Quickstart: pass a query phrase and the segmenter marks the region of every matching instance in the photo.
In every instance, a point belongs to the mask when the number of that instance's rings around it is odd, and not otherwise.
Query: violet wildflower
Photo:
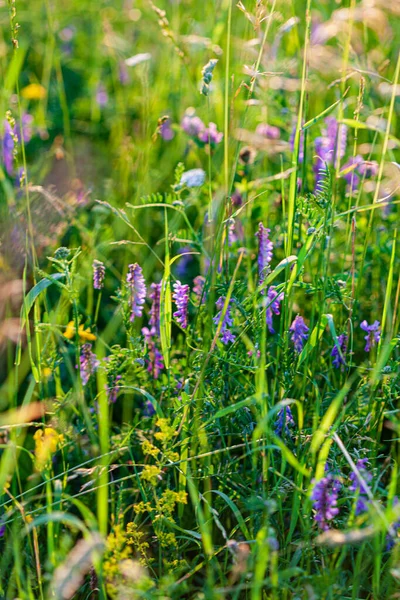
[[[163,122],[160,127],[160,134],[163,140],[166,141],[170,141],[174,138],[175,134],[171,126],[171,119],[169,118],[164,121]]]
[[[109,380],[107,386],[106,384],[106,389],[109,403],[115,403],[117,399],[119,390],[120,390],[120,387],[119,383],[122,378],[122,376],[121,375],[117,375],[114,373],[109,375]]]
[[[198,139],[205,144],[210,144],[211,146],[219,144],[223,138],[223,132],[218,132],[216,123],[210,122],[208,126],[202,131],[198,135]]]
[[[102,261],[94,260],[92,265],[93,271],[93,287],[98,290],[102,289],[104,285],[105,271],[105,267]]]
[[[349,491],[353,492],[358,493],[355,514],[358,515],[364,512],[368,509],[368,494],[366,486],[372,479],[372,474],[367,470],[368,458],[364,458],[357,461],[356,466],[363,480],[363,482],[356,473],[352,472],[349,477],[352,483],[349,487]]]
[[[147,346],[148,355],[147,364],[147,371],[152,374],[154,379],[158,379],[160,373],[164,366],[163,361],[163,357],[154,340],[156,333],[155,327],[151,327],[150,331],[146,326],[142,330]]]
[[[386,551],[390,551],[394,547],[397,542],[398,544],[400,540],[397,534],[400,530],[400,517],[396,522],[392,524],[391,533],[388,533],[386,537]],[[393,507],[397,507],[400,505],[400,501],[396,495],[393,499]]]
[[[309,329],[305,323],[303,317],[297,315],[290,327],[292,334],[291,338],[294,344],[295,351],[299,354],[302,350],[305,342],[308,338],[308,333]]]
[[[183,284],[178,280],[173,284],[174,294],[173,292],[172,296],[178,309],[173,315],[182,328],[185,329],[187,328],[188,320],[187,321],[188,313],[189,291],[189,285]]]
[[[277,414],[277,418],[274,425],[274,431],[277,436],[282,437],[283,432],[284,433],[289,435],[290,433],[289,427],[295,426],[295,422],[293,418],[293,415],[289,406],[284,406],[279,410]]]
[[[373,177],[377,175],[379,168],[379,164],[375,161],[364,161],[359,165],[358,170],[360,174],[360,175],[365,176],[367,178]]]
[[[343,165],[341,169],[341,173],[343,177],[349,186],[349,188],[353,191],[358,187],[360,180],[359,171],[359,167],[363,162],[363,158],[359,155],[350,158],[345,165]]]
[[[4,537],[4,536],[6,530],[6,528],[4,524],[0,523],[0,538]]]
[[[152,304],[150,310],[150,315],[149,322],[150,326],[154,327],[158,335],[160,332],[160,303],[161,291],[162,283],[152,283],[150,287],[151,287],[151,291],[149,295],[150,299],[152,300]]]
[[[326,165],[332,165],[336,156],[342,159],[346,151],[347,133],[347,128],[343,125],[339,126],[339,125],[335,117],[330,116],[325,119],[326,126],[322,133],[322,136],[316,138],[315,143],[315,152],[317,155],[317,159],[314,165],[314,170],[316,177],[316,189],[319,185],[322,177],[321,171],[325,168]]]
[[[82,383],[84,386],[88,383],[91,376],[97,369],[100,363],[96,356],[92,351],[92,344],[87,343],[82,346],[81,350],[80,361],[80,372]]]
[[[17,137],[14,129],[12,125],[6,120],[4,123],[4,133],[2,143],[2,148],[3,162],[6,172],[11,176],[14,170],[14,146],[17,140]]]
[[[365,349],[364,347],[365,352],[369,352],[374,345],[379,343],[381,335],[380,330],[380,322],[376,320],[373,324],[369,325],[367,321],[365,320],[361,322],[360,327],[368,334],[364,338],[366,341]]]
[[[314,480],[313,490],[311,495],[311,499],[313,502],[313,507],[316,512],[314,518],[321,529],[325,531],[329,529],[329,522],[339,513],[339,509],[337,506],[337,500],[341,485],[338,479],[330,474],[317,481]]]
[[[264,227],[264,226],[260,221],[258,231],[255,235],[258,239],[258,261],[259,281],[259,285],[261,285],[265,278],[266,272],[272,259],[273,245],[269,237],[270,229]]]
[[[193,293],[195,297],[195,301],[197,305],[198,305],[205,302],[205,292],[204,294],[205,279],[203,276],[199,275],[194,278],[193,283]]]
[[[280,304],[284,296],[284,292],[278,293],[274,286],[270,286],[267,293],[266,306],[266,320],[269,332],[272,334],[276,333],[273,327],[273,314],[278,315],[280,314]]]
[[[340,348],[340,353],[338,347],[335,343],[331,352],[333,359],[332,363],[335,368],[339,368],[340,366],[345,364],[344,356],[346,352],[347,348],[347,337],[344,333],[338,336],[337,340]]]
[[[101,107],[107,105],[108,101],[108,94],[106,90],[104,85],[101,83],[97,86],[96,95],[96,100],[97,104]]]
[[[132,323],[136,317],[141,317],[143,312],[143,307],[146,296],[146,286],[141,267],[137,263],[128,265],[128,273],[126,279],[130,294],[131,314],[130,319]]]
[[[222,343],[227,344],[235,340],[235,335],[233,335],[229,328],[233,325],[233,320],[231,316],[231,306],[230,308],[231,301],[230,301],[227,308],[222,324],[220,334]],[[213,319],[214,323],[218,325],[221,316],[225,301],[225,297],[221,296],[216,303],[216,307],[219,311]]]
[[[181,122],[181,127],[189,136],[196,137],[205,130],[205,125],[201,119],[195,113],[194,109],[187,109],[183,118]]]
[[[176,276],[180,278],[185,276],[190,265],[193,261],[192,249],[189,245],[185,247],[181,248],[176,252],[182,255],[182,258],[178,262],[176,269]]]
[[[273,139],[275,140],[280,138],[280,131],[278,127],[269,125],[270,124],[265,123],[263,124],[259,124],[256,128],[256,134],[257,134],[268,139]]]

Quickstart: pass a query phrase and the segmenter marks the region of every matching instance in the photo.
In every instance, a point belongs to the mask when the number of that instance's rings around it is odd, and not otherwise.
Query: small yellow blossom
[[[42,371],[43,377],[45,377],[47,379],[51,376],[52,372],[50,368],[48,367],[44,367]]]
[[[161,477],[161,469],[158,467],[154,465],[147,465],[143,470],[141,476],[142,479],[148,481],[151,485],[156,485],[159,479],[160,481]]]
[[[44,430],[38,429],[33,436],[35,441],[35,449],[36,465],[39,471],[41,470],[56,451],[58,446],[64,442],[64,437],[62,434],[58,434],[52,427],[46,427]]]
[[[91,332],[89,328],[85,330],[82,323],[78,328],[78,334],[80,339],[84,341],[92,341],[96,340],[96,336]],[[74,321],[70,321],[67,326],[64,335],[67,339],[74,339],[76,331]]]
[[[46,90],[41,84],[35,83],[31,83],[22,89],[21,92],[22,97],[29,100],[38,100],[42,99],[46,97]]]

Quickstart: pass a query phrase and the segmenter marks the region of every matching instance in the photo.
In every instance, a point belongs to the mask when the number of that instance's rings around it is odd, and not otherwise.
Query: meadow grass
[[[0,334],[0,597],[6,599],[223,599],[386,599],[398,597],[400,585],[399,393],[399,322],[400,270],[398,228],[400,175],[398,110],[400,5],[379,0],[260,0],[250,2],[173,0],[144,1],[8,0],[1,5],[0,98],[2,157],[0,168],[1,247]]]

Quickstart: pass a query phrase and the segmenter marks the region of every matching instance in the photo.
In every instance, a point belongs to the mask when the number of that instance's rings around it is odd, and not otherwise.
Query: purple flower
[[[11,126],[8,121],[4,121],[4,133],[2,143],[2,147],[3,161],[5,169],[10,177],[13,173],[14,157],[14,153],[15,135],[14,130]]]
[[[272,259],[273,248],[273,244],[269,238],[270,229],[264,227],[260,221],[258,232],[255,234],[258,239],[258,261],[259,281],[259,285],[261,285],[265,278],[266,272]]]
[[[331,352],[333,359],[332,363],[335,368],[339,368],[340,366],[345,364],[345,358],[344,358],[347,348],[347,337],[344,333],[338,336],[337,340],[340,347],[340,353],[338,347],[335,343]]]
[[[311,499],[313,502],[313,507],[316,512],[314,518],[321,529],[325,531],[329,529],[329,523],[339,512],[337,505],[337,500],[341,485],[338,479],[332,475],[328,475],[318,481],[313,480],[313,490],[311,495]]]
[[[187,273],[189,267],[193,260],[193,254],[189,254],[192,252],[192,248],[189,246],[185,246],[187,247],[180,248],[177,253],[183,255],[181,259],[179,259],[176,269],[176,275],[179,277],[184,277]]]
[[[369,352],[374,345],[379,343],[381,335],[380,330],[380,322],[376,320],[373,324],[369,325],[365,319],[360,325],[361,329],[362,329],[368,333],[364,338],[366,341],[365,349],[364,347],[365,352]]]
[[[96,370],[100,363],[96,356],[92,351],[92,344],[87,343],[82,346],[81,350],[80,361],[80,372],[82,383],[85,386],[88,382],[91,376]]]
[[[398,531],[400,531],[400,519],[398,519],[392,526],[392,533],[388,533],[386,537],[386,550],[388,551],[392,549],[399,540],[397,534]],[[393,507],[397,507],[400,503],[398,498],[396,495],[393,499]]]
[[[128,273],[126,279],[130,293],[131,314],[130,321],[133,322],[136,317],[141,317],[143,312],[143,307],[146,296],[146,286],[141,267],[137,263],[128,265]]]
[[[231,303],[231,299],[226,311],[222,324],[220,334],[222,343],[227,344],[234,341],[236,337],[232,333],[228,328],[233,325],[233,320],[231,316],[231,309],[230,305]],[[221,296],[216,303],[216,307],[219,311],[213,319],[214,323],[218,325],[222,312],[223,307],[225,302],[225,297]]]
[[[149,400],[147,400],[144,407],[144,415],[148,417],[152,417],[156,412],[154,407],[151,401]]]
[[[160,130],[160,134],[164,141],[169,141],[173,139],[175,135],[175,134],[171,126],[171,119],[167,118],[161,125]]]
[[[347,134],[347,128],[343,124],[340,128],[340,136],[339,133],[339,126],[335,117],[330,116],[325,119],[326,126],[323,131],[321,136],[316,138],[315,143],[315,152],[317,156],[317,159],[314,165],[314,170],[316,177],[316,188],[318,188],[322,177],[321,170],[325,170],[325,165],[329,165],[333,164],[336,155],[343,159],[346,150]]]
[[[194,109],[188,109],[185,114],[182,120],[181,125],[182,129],[190,136],[194,137],[198,137],[199,134],[205,130],[205,125],[199,117],[195,115]]]
[[[182,187],[193,188],[200,187],[205,183],[206,174],[204,170],[199,168],[195,168],[197,169],[192,169],[187,171],[182,174],[181,179],[178,185]]]
[[[368,458],[364,458],[357,461],[356,466],[363,480],[362,482],[356,473],[352,472],[349,477],[352,483],[349,487],[349,491],[354,492],[359,494],[357,500],[356,509],[355,514],[358,515],[366,511],[368,507],[368,502],[367,489],[364,482],[368,484],[372,479],[372,474],[367,470]]]
[[[276,333],[273,327],[273,314],[278,315],[280,314],[280,304],[284,296],[284,292],[278,293],[273,285],[268,290],[267,294],[266,307],[266,320],[269,331],[272,334]]]
[[[231,201],[232,205],[234,208],[238,208],[242,206],[243,202],[243,199],[240,193],[236,188],[235,190],[231,197]]]
[[[256,128],[256,134],[257,134],[268,139],[275,139],[275,140],[280,138],[280,131],[278,127],[272,126],[266,123],[262,124],[259,124]]]
[[[277,414],[277,418],[274,427],[274,431],[277,436],[282,437],[282,433],[288,434],[289,436],[290,432],[289,427],[294,426],[295,422],[293,418],[293,415],[289,406],[285,406],[280,409]]]
[[[108,94],[106,90],[104,85],[101,83],[97,86],[96,95],[96,100],[97,104],[101,107],[107,105],[108,101]]]
[[[194,284],[193,289],[193,293],[195,297],[195,301],[198,306],[201,303],[205,304],[205,293],[203,293],[205,284],[205,279],[203,276],[199,275],[194,278],[193,282]]]
[[[188,314],[189,290],[189,285],[183,284],[178,280],[173,285],[174,292],[172,296],[178,309],[173,315],[182,328],[186,330],[188,322],[187,320]]]
[[[104,264],[100,261],[96,260],[94,260],[92,265],[93,269],[93,287],[98,290],[102,289],[104,285],[105,272],[105,268]]]
[[[215,145],[219,144],[222,140],[223,136],[223,132],[218,132],[216,123],[210,122],[207,128],[206,128],[198,134],[198,139],[205,144]]]
[[[228,225],[228,245],[230,246],[238,241],[243,241],[243,228],[242,224],[240,220],[231,218]]]
[[[4,537],[4,536],[6,529],[5,525],[4,524],[0,522],[0,538]]]
[[[291,338],[294,344],[295,351],[299,354],[302,350],[305,342],[308,338],[308,333],[309,329],[306,325],[302,316],[297,315],[290,327],[292,334]]]
[[[120,390],[119,382],[122,378],[121,375],[117,375],[113,373],[109,375],[109,380],[107,386],[106,384],[106,389],[109,403],[115,403],[117,399],[119,390]]]
[[[300,134],[299,147],[299,155],[298,157],[299,163],[302,163],[304,159],[304,133],[302,130]],[[294,144],[297,126],[297,122],[296,122],[293,127],[291,133],[289,141],[289,145],[292,153],[294,149]]]
[[[163,368],[164,364],[162,355],[157,346],[153,338],[156,336],[156,331],[153,326],[150,330],[145,326],[142,330],[147,346],[148,353],[147,366],[147,371],[152,374],[154,379],[158,379],[160,372]]]
[[[152,304],[150,310],[150,315],[149,322],[150,326],[154,327],[157,334],[159,335],[160,331],[160,305],[161,289],[162,283],[151,283],[151,291],[149,295],[150,299],[152,300]]]
[[[375,161],[364,161],[359,165],[358,170],[360,174],[360,175],[365,176],[367,178],[373,177],[377,175],[379,168],[379,164]]]
[[[358,175],[357,170],[359,171],[359,166],[363,163],[363,159],[360,155],[356,155],[358,156],[352,157],[341,167],[341,172],[349,170],[348,172],[343,174],[343,177],[349,186],[353,192],[358,186],[360,181],[359,173]]]

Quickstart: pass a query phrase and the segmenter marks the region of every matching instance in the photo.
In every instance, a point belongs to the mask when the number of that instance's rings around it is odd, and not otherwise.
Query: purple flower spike
[[[355,514],[358,515],[364,512],[368,509],[368,499],[366,485],[365,487],[364,482],[368,484],[372,479],[372,474],[367,470],[368,458],[364,458],[357,461],[356,466],[362,477],[364,481],[361,481],[356,473],[352,472],[349,477],[352,483],[349,487],[349,491],[359,493],[357,500],[356,509]]]
[[[153,326],[150,330],[145,326],[142,330],[147,346],[148,351],[147,370],[150,374],[151,373],[154,379],[158,379],[160,373],[164,366],[162,354],[157,347],[154,338],[156,334],[155,328]]]
[[[257,134],[268,139],[273,139],[275,140],[280,138],[280,131],[278,127],[272,126],[266,123],[264,124],[259,124],[256,128],[256,134]]]
[[[173,139],[175,135],[175,134],[171,126],[171,119],[166,119],[161,125],[160,130],[160,134],[163,140],[165,141],[169,141]]]
[[[114,403],[117,401],[118,393],[119,393],[120,387],[119,383],[122,378],[121,375],[117,375],[113,374],[109,377],[109,381],[106,387],[107,394],[109,403]]]
[[[98,290],[102,289],[104,285],[105,271],[105,267],[104,265],[101,261],[95,260],[93,262],[93,287]]]
[[[395,545],[395,544],[400,542],[400,540],[397,535],[397,534],[400,530],[400,520],[399,518],[392,526],[392,536],[389,532],[386,537],[386,551],[390,551]],[[393,499],[393,507],[397,507],[400,503],[398,498],[396,495]]]
[[[337,478],[328,474],[327,476],[314,483],[311,499],[313,502],[313,507],[316,512],[314,519],[322,530],[329,530],[329,523],[339,512],[337,505],[337,500],[341,485]]]
[[[188,320],[187,321],[188,313],[189,289],[189,285],[185,284],[184,286],[179,280],[173,285],[174,292],[172,296],[178,309],[173,315],[182,328],[185,329],[187,328]]]
[[[151,291],[149,296],[152,301],[150,312],[149,324],[155,328],[157,334],[159,335],[160,331],[160,305],[161,289],[162,283],[151,283]]]
[[[198,306],[200,303],[204,304],[205,302],[205,293],[203,293],[204,288],[205,284],[205,279],[203,276],[199,275],[194,278],[193,282],[194,284],[193,289],[193,293],[195,297],[195,301]]]
[[[308,333],[309,329],[305,323],[303,317],[297,315],[291,325],[290,330],[293,333],[291,338],[294,344],[295,351],[299,354],[302,350],[305,342],[308,338]]]
[[[380,330],[380,322],[376,320],[373,324],[369,325],[365,319],[360,325],[361,329],[362,329],[368,333],[364,338],[366,341],[365,349],[364,347],[365,352],[369,352],[372,347],[379,343],[381,335]]]
[[[231,316],[231,312],[230,301],[223,321],[220,334],[222,343],[227,344],[234,341],[236,336],[227,328],[233,326],[233,320]],[[221,315],[222,311],[225,301],[225,297],[221,297],[216,301],[216,306],[219,312],[217,314],[213,319],[214,323],[218,325]]]
[[[344,358],[346,353],[347,347],[347,336],[344,334],[340,334],[337,339],[340,347],[341,355],[338,348],[336,344],[334,346],[331,352],[333,359],[332,363],[335,368],[339,368],[340,366],[345,364]]]
[[[255,234],[258,239],[259,250],[258,253],[258,261],[259,281],[259,285],[261,285],[265,278],[266,272],[272,259],[273,245],[269,237],[270,229],[264,227],[264,226],[260,221],[258,232]]]
[[[84,386],[88,383],[91,376],[97,369],[100,363],[96,356],[92,351],[92,344],[87,343],[82,346],[81,350],[80,361],[80,372],[82,383]]]
[[[290,435],[289,427],[294,426],[295,422],[293,418],[293,415],[289,406],[281,408],[277,414],[277,418],[275,422],[274,431],[277,436],[282,437],[283,433]]]
[[[143,312],[143,306],[145,302],[146,294],[146,286],[141,267],[137,263],[128,265],[128,272],[126,280],[130,291],[131,314],[130,321],[133,322],[136,317],[141,317]]]
[[[280,314],[280,304],[284,296],[284,292],[278,293],[273,285],[268,289],[267,296],[266,306],[267,304],[266,312],[266,320],[269,332],[272,334],[276,333],[273,327],[273,314],[278,315]]]

